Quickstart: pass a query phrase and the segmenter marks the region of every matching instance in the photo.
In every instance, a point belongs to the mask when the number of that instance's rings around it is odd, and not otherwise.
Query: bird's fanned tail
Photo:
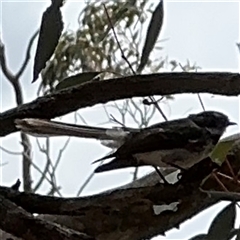
[[[16,119],[15,122],[17,128],[26,133],[36,136],[40,137],[63,136],[72,136],[84,138],[93,138],[101,140],[118,140],[123,139],[127,136],[128,132],[118,128],[114,128],[112,129],[96,127],[86,126],[71,124],[64,123],[53,121],[41,119],[29,118],[23,119]]]

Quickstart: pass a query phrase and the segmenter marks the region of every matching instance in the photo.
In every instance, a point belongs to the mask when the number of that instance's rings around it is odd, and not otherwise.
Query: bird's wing
[[[188,149],[194,151],[201,151],[206,143],[206,140],[209,136],[209,132],[202,128],[200,128],[196,125],[190,120],[186,119],[182,119],[178,120],[170,121],[168,123],[160,124],[143,129],[140,133],[132,133],[128,138],[123,145],[118,148],[117,151],[94,162],[101,161],[110,158],[115,158],[108,163],[102,165],[95,169],[95,172],[101,172],[121,168],[138,166],[139,164],[136,159],[132,158],[134,154],[165,150],[184,149]]]
[[[187,148],[196,147],[203,144],[201,143],[206,140],[206,134],[209,134],[207,130],[199,127],[190,120],[185,119],[170,121],[166,124],[164,123],[154,127],[144,129],[138,133],[133,133],[127,140],[116,152],[117,155],[125,155],[139,153],[149,152],[159,150],[166,150],[178,148]]]
[[[123,140],[130,133],[126,130],[121,128],[112,128],[112,129],[96,127],[86,126],[71,124],[64,123],[53,121],[40,119],[30,118],[26,118],[24,119],[16,119],[15,122],[17,128],[26,133],[36,136],[40,137],[59,136],[72,136],[84,138],[93,138],[101,140]]]

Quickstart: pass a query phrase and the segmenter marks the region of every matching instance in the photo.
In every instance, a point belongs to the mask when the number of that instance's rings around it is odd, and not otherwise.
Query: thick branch
[[[92,235],[99,240],[106,239],[139,239],[152,237],[158,234],[162,234],[166,231],[178,226],[184,221],[219,201],[222,197],[210,198],[206,194],[199,190],[199,185],[202,179],[210,173],[215,167],[209,158],[205,160],[196,165],[184,174],[180,182],[171,186],[164,186],[160,184],[154,186],[130,189],[121,189],[88,197],[76,198],[61,198],[42,196],[34,194],[15,192],[6,188],[0,187],[0,195],[1,195],[32,213],[53,214],[59,216],[48,216],[49,220],[57,222],[75,230]],[[179,202],[178,210],[174,212],[169,211],[162,214],[156,215],[153,210],[153,205],[169,204],[173,202]],[[206,190],[213,189],[220,191],[221,189],[217,182],[210,178],[206,182],[202,188]],[[226,179],[221,179],[229,191],[239,191],[239,186]],[[230,160],[235,172],[239,167],[239,150],[237,155]],[[223,164],[220,171],[226,174],[228,170],[227,164]],[[224,194],[223,199],[228,199]]]
[[[33,216],[15,204],[1,196],[0,197],[0,228],[5,231],[10,233],[18,237],[20,237],[26,240],[38,239],[45,240],[52,240],[56,239],[61,240],[94,240],[94,238],[88,236],[66,228],[61,227],[52,223],[39,219],[34,218]]]
[[[99,103],[104,103],[115,100],[127,98],[154,95],[165,95],[181,93],[197,93],[202,92],[206,93],[219,94],[231,96],[237,96],[240,92],[240,75],[236,73],[184,73],[167,73],[144,75],[130,76],[122,78],[108,80],[97,82],[90,82],[75,88],[64,90],[60,92],[36,99],[35,101],[23,105],[0,114],[0,136],[4,136],[17,131],[14,124],[14,120],[17,118],[42,118],[49,119],[64,115],[70,112],[75,111],[81,108],[92,106]]]

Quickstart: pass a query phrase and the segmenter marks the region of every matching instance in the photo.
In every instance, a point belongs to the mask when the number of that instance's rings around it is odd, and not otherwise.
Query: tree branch
[[[132,76],[102,81],[95,81],[83,84],[78,87],[64,90],[53,94],[38,98],[31,102],[5,112],[0,115],[0,126],[4,126],[0,128],[0,136],[5,136],[17,130],[13,121],[17,118],[42,118],[49,119],[67,114],[82,108],[92,106],[96,104],[127,98],[154,95],[168,95],[180,93],[197,93],[201,92],[214,94],[218,94],[230,96],[237,96],[240,92],[240,75],[236,73],[167,73],[143,75]]]
[[[15,75],[14,77],[13,73],[11,73],[7,66],[6,62],[5,53],[5,48],[0,38],[0,65],[2,69],[2,71],[3,73],[10,82],[10,83],[14,84],[13,83],[15,80]]]
[[[0,194],[13,202],[27,211],[32,213],[49,214],[54,216],[45,216],[46,219],[62,224],[77,231],[84,232],[91,235],[99,240],[108,239],[136,239],[149,238],[159,234],[163,234],[168,230],[172,229],[201,211],[221,200],[221,196],[217,198],[209,198],[208,195],[199,189],[201,181],[216,167],[209,159],[205,159],[184,173],[180,181],[173,185],[167,186],[160,184],[154,186],[125,189],[119,189],[98,194],[93,196],[78,198],[61,198],[45,196],[34,194],[17,192],[0,186]],[[154,211],[152,207],[172,203],[177,201],[179,204],[176,212],[168,211],[157,215]],[[208,178],[202,187],[205,190],[213,189],[219,192],[221,188],[213,178]],[[225,179],[221,179],[230,192],[238,192],[240,187],[232,181]],[[240,164],[238,158],[240,151],[230,159],[231,165],[237,173]],[[225,174],[229,171],[226,163],[220,167],[221,172]],[[225,194],[222,198],[227,199]]]
[[[1,196],[0,197],[0,228],[5,231],[9,232],[15,236],[23,238],[25,240],[39,239],[44,240],[52,240],[56,239],[61,240],[93,240],[95,239],[86,235],[57,225],[43,220],[34,218],[33,216],[15,204]]]
[[[28,45],[26,53],[25,59],[21,67],[17,73],[16,74],[16,78],[19,78],[22,74],[26,68],[27,65],[29,61],[31,56],[30,54],[33,43],[39,32],[39,30],[37,30],[30,39]]]
[[[11,72],[8,68],[6,62],[5,49],[3,44],[0,39],[0,64],[3,72],[8,81],[12,84],[15,94],[16,102],[18,106],[23,104],[23,98],[22,89],[19,80],[20,75],[22,74],[26,67],[29,60],[29,58],[27,59],[26,57],[26,61],[23,65],[18,74],[14,75]],[[21,140],[23,148],[23,163],[22,161],[23,169],[23,186],[25,191],[31,191],[31,177],[30,173],[31,159],[31,144],[29,138],[26,134],[22,133],[21,134]],[[27,53],[27,55],[30,54],[30,50],[35,36],[33,36],[33,37],[30,41]]]

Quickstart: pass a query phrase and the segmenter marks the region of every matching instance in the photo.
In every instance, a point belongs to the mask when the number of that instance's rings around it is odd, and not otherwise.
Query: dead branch
[[[9,110],[0,114],[0,136],[5,136],[18,130],[15,127],[14,120],[17,118],[42,118],[49,119],[67,114],[68,113],[78,110],[80,108],[89,107],[101,103],[127,98],[148,96],[151,95],[168,95],[180,93],[207,93],[224,95],[229,96],[237,96],[240,92],[240,75],[237,73],[223,73],[218,72],[208,73],[189,73],[184,72],[180,73],[167,73],[131,76],[120,78],[86,83],[74,88],[64,90],[53,94],[38,98],[31,102]]]

